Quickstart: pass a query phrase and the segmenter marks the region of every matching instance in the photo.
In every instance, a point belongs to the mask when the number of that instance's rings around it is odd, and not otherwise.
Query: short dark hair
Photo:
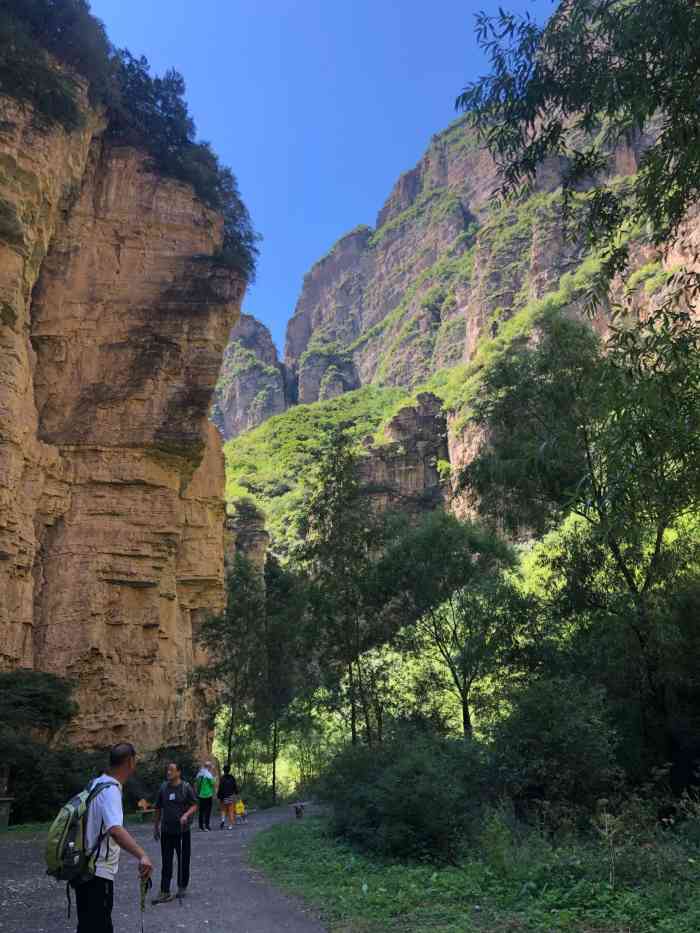
[[[131,743],[124,742],[118,743],[111,747],[109,755],[109,766],[112,768],[119,767],[126,763],[131,758],[136,757],[136,751],[134,747]]]
[[[229,764],[226,764],[223,769],[224,774],[229,774],[231,769]]]
[[[182,771],[182,767],[181,765],[178,761],[172,760],[167,763],[166,769],[170,765],[172,764],[181,774]]]

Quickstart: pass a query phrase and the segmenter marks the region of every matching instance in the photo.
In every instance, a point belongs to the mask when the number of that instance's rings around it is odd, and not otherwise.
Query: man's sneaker
[[[152,904],[155,905],[172,901],[174,899],[174,895],[169,892],[160,892],[159,895],[152,900]]]

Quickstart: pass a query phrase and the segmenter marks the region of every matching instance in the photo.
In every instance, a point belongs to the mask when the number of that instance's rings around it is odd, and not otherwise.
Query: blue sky
[[[305,271],[345,232],[360,223],[372,225],[398,174],[416,164],[432,135],[454,119],[454,99],[464,84],[485,70],[473,33],[473,14],[480,9],[495,13],[499,0],[92,0],[93,12],[105,22],[112,42],[146,56],[158,73],[173,66],[185,75],[188,101],[201,138],[211,141],[223,161],[232,167],[262,240],[258,280],[250,289],[243,307],[267,324],[281,348],[286,322],[293,312]],[[528,11],[540,18],[551,13],[552,0],[500,0],[508,10]]]

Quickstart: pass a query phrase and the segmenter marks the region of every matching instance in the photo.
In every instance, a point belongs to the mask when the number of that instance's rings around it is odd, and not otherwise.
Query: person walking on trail
[[[172,879],[174,855],[177,855],[178,864],[177,887],[177,898],[184,897],[190,880],[191,840],[190,828],[192,818],[197,808],[197,799],[190,784],[182,780],[181,769],[177,763],[170,763],[166,769],[167,780],[160,787],[155,806],[154,838],[161,841],[162,867],[160,893],[153,900],[153,904],[165,903],[173,899],[170,889]]]
[[[235,808],[236,798],[239,792],[238,786],[235,779],[230,773],[230,765],[226,764],[223,769],[224,773],[220,780],[217,795],[220,802],[221,816],[220,828],[222,831],[228,821],[228,829],[233,829],[235,822]]]
[[[122,787],[136,769],[136,751],[131,743],[118,743],[110,749],[108,769],[91,783],[90,790],[103,784],[105,788],[89,803],[85,827],[85,847],[88,852],[96,851],[95,875],[88,881],[75,885],[75,892],[78,920],[77,933],[113,933],[112,917],[114,881],[118,870],[120,850],[123,849],[139,860],[139,875],[144,882],[149,879],[153,869],[152,863],[142,848],[123,826]]]
[[[211,831],[210,823],[213,800],[216,784],[216,780],[212,771],[212,767],[211,762],[207,761],[199,770],[195,779],[194,785],[198,801],[198,811],[199,827],[200,831]]]

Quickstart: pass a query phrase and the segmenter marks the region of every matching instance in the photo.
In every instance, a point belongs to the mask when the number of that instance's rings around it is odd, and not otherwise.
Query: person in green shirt
[[[211,762],[207,761],[199,770],[195,779],[194,785],[198,800],[199,827],[200,831],[211,831],[210,823],[214,793],[216,784],[216,779],[213,773]]]

